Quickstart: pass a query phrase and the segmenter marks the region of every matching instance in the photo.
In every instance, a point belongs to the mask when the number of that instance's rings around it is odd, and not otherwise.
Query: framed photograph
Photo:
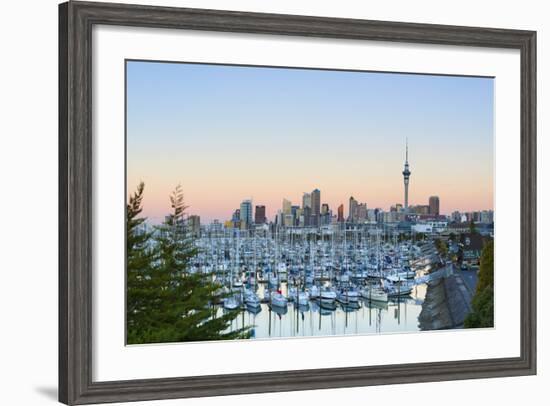
[[[528,31],[99,3],[70,2],[59,5],[59,313],[59,401],[68,404],[79,404],[299,390],[536,374],[536,32]]]

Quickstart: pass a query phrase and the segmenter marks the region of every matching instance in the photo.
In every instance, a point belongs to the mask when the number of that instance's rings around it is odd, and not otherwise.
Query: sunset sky
[[[346,217],[350,195],[372,208],[389,209],[390,205],[403,202],[403,166],[405,155],[405,141],[408,137],[410,170],[409,205],[427,204],[430,195],[439,195],[442,212],[493,209],[494,80],[486,78],[296,69],[128,61],[127,66],[127,175],[128,193],[132,192],[141,179],[145,182],[144,214],[153,222],[161,221],[170,209],[168,196],[177,184],[182,184],[189,213],[200,215],[204,224],[214,219],[227,220],[244,199],[252,198],[254,205],[265,205],[269,221],[282,206],[283,197],[300,206],[303,192],[321,189],[321,203],[328,203],[335,215],[338,204],[344,203]]]

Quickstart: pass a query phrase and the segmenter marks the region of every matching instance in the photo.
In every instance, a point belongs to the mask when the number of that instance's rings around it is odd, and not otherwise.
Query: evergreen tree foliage
[[[478,280],[475,294],[472,303],[472,310],[463,323],[466,328],[471,328],[494,327],[494,241],[490,240],[484,247],[480,259],[480,267],[478,275]]]
[[[149,266],[135,271],[139,275],[139,288],[130,293],[130,282],[128,286],[128,309],[133,308],[133,313],[128,315],[127,343],[131,344],[142,343],[157,343],[249,338],[249,328],[244,328],[230,332],[226,332],[232,320],[238,315],[239,311],[227,312],[220,316],[216,316],[217,310],[214,304],[221,302],[224,296],[221,292],[221,286],[213,280],[213,275],[190,271],[191,262],[198,252],[188,230],[182,189],[179,185],[170,197],[172,211],[161,225],[155,227],[153,235],[148,235],[152,249]],[[129,206],[135,211],[136,202],[131,197]],[[128,268],[129,279],[132,271]],[[141,187],[140,197],[144,193]]]
[[[478,277],[478,281],[476,289],[476,293],[480,293],[488,287],[493,287],[494,281],[494,239],[487,242],[482,251],[480,259],[480,265]]]
[[[144,189],[144,184],[142,181],[138,186],[136,191],[129,197],[129,201],[127,205],[126,221],[127,231],[126,239],[127,263],[127,304],[126,308],[127,334],[127,339],[129,343],[135,343],[139,330],[148,322],[146,321],[148,303],[152,300],[153,296],[150,287],[150,283],[153,266],[154,252],[151,246],[151,242],[152,234],[146,230],[145,224],[146,218],[140,217],[142,210],[142,204]]]

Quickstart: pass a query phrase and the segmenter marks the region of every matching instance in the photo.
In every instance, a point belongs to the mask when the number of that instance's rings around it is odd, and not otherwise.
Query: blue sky
[[[266,204],[269,215],[273,215],[285,197],[298,204],[302,193],[318,187],[333,210],[352,195],[371,206],[385,208],[402,200],[402,171],[405,139],[409,140],[411,175],[410,198],[412,204],[424,204],[429,194],[439,195],[443,211],[485,209],[492,209],[493,189],[493,143],[494,81],[490,78],[359,72],[130,61],[127,65],[127,106],[128,184],[130,190],[141,178],[150,194],[146,210],[151,217],[161,216],[168,206],[166,197],[173,186],[181,182],[192,211],[208,219],[226,219],[242,199],[252,196],[257,204]]]

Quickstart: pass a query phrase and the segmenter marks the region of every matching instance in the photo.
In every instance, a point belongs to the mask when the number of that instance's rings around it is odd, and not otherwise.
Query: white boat
[[[260,307],[261,305],[260,301],[257,295],[253,292],[248,291],[245,295],[244,300],[247,307]]]
[[[237,309],[240,305],[240,302],[237,297],[233,295],[226,298],[225,297],[224,304],[224,308],[228,310],[233,310]]]
[[[305,306],[309,305],[309,299],[310,301],[309,293],[307,292],[301,291],[298,293],[298,297],[297,302],[299,306]]]
[[[293,286],[288,289],[288,301],[295,301],[298,293],[298,289],[297,288]]]
[[[322,288],[320,294],[320,299],[322,303],[334,303],[334,300],[335,302],[337,296],[336,291],[332,288]]]
[[[266,288],[266,289],[264,290],[263,299],[265,302],[269,302],[270,300],[271,295],[271,291],[270,290]]]
[[[287,298],[279,292],[276,292],[271,294],[271,305],[275,307],[287,307],[287,302],[288,304]]]
[[[383,290],[379,288],[373,287],[369,287],[371,288],[365,288],[361,291],[362,297],[368,300],[372,301],[387,302],[388,300],[388,294]]]
[[[320,294],[320,289],[316,284],[309,289],[309,296],[311,299],[315,299],[319,298]]]
[[[386,286],[386,291],[389,297],[406,296],[410,295],[412,291],[412,285],[406,284],[401,282],[396,284]]]
[[[310,301],[309,294],[306,292],[300,292],[298,296],[298,302],[299,306],[308,306]]]
[[[345,290],[338,293],[337,298],[337,299],[340,303],[347,304],[354,303],[358,303],[360,295],[360,294],[357,290],[353,289],[348,289],[350,290]]]

